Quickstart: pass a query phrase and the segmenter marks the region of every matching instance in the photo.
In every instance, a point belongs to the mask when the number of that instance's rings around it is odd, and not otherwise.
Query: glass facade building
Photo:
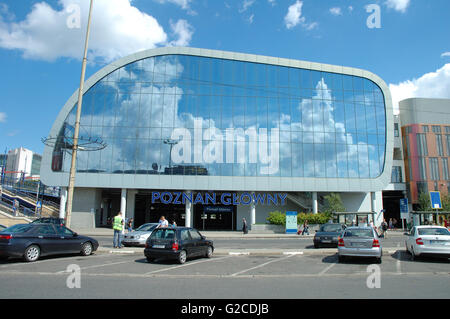
[[[352,68],[263,56],[201,49],[172,47],[148,50],[125,57],[103,68],[87,80],[84,87],[79,136],[85,141],[101,141],[107,146],[99,151],[78,151],[75,184],[81,212],[86,210],[85,219],[91,218],[85,204],[89,201],[94,211],[109,211],[95,215],[100,221],[124,206],[133,215],[135,210],[142,222],[152,220],[162,206],[149,205],[149,194],[155,191],[210,192],[276,193],[285,192],[291,209],[317,211],[320,207],[318,192],[345,192],[354,210],[381,211],[381,190],[390,183],[393,160],[394,128],[390,92],[384,81],[368,71]],[[49,140],[56,141],[55,145],[45,147],[41,167],[41,179],[47,185],[67,187],[68,183],[77,100],[76,91],[60,111],[49,134]],[[231,214],[211,217],[211,221],[228,220],[227,229],[236,229],[236,221],[244,217],[263,223],[270,207],[259,207],[255,218],[255,207],[248,217],[248,207],[235,204]],[[191,225],[202,220],[201,214],[223,209],[195,205],[191,208],[175,207],[179,212],[175,218],[184,219],[183,211],[192,210],[181,224]],[[305,201],[315,203],[305,209]],[[126,199],[132,206],[123,205]]]
[[[383,92],[377,84],[365,77],[316,70],[192,55],[168,54],[141,59],[118,68],[101,79],[84,93],[79,136],[94,139],[101,138],[107,145],[104,150],[93,152],[78,152],[77,172],[121,174],[155,174],[178,175],[309,177],[318,178],[377,178],[384,169],[386,150],[386,107]],[[70,168],[70,155],[61,136],[70,137],[73,132],[76,110],[76,102],[64,121],[56,147],[53,151],[52,168],[53,172],[68,172]]]

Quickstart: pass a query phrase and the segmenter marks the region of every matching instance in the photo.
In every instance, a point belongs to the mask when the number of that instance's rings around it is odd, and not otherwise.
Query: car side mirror
[[[78,235],[79,234],[75,233],[74,232],[73,237],[78,237]]]
[[[202,235],[201,234],[201,239],[204,240],[206,239],[206,237]]]

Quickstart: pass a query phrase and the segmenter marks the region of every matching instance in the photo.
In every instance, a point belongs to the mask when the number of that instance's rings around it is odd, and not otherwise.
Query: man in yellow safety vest
[[[113,244],[114,248],[121,248],[121,236],[123,229],[123,224],[122,213],[120,212],[114,217],[113,221],[113,225],[114,235]]]

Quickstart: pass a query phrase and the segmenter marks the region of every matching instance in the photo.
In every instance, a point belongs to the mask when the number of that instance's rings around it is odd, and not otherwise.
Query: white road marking
[[[45,259],[36,261],[34,262],[18,262],[14,261],[13,263],[8,262],[5,264],[1,264],[0,268],[9,268],[14,266],[35,265],[36,265],[49,262],[66,261],[71,259],[80,258],[86,258],[86,261],[87,260],[100,257],[108,257],[108,255],[104,254],[94,254],[96,255],[87,256],[83,257],[78,255],[74,256],[59,258],[55,258],[50,256]]]
[[[400,250],[397,257],[396,266],[397,274],[402,274],[401,267],[401,258],[400,258],[402,253]],[[398,247],[400,248],[400,243],[398,243],[397,246]]]
[[[216,258],[198,261],[196,262],[191,262],[177,266],[157,270],[146,273],[143,275],[148,275],[158,273],[158,272],[169,271],[171,270],[189,266],[201,263],[207,262],[211,262],[220,260],[232,257],[230,256],[226,256],[224,257]]]
[[[296,255],[289,255],[289,256],[282,258],[276,259],[262,264],[245,270],[243,270],[239,272],[235,273],[231,275],[233,277],[249,271],[252,270],[263,267],[274,262],[276,262],[284,260],[292,257]]]
[[[318,276],[322,276],[323,275],[329,270],[336,265],[336,263],[332,263],[332,264],[328,266],[319,273],[318,272]]]
[[[134,262],[136,261],[132,260],[130,261],[126,261],[111,263],[104,264],[98,265],[88,266],[84,267],[80,267],[80,270],[83,270],[97,268],[109,266],[121,264]],[[68,271],[64,270],[62,271],[55,272],[58,274],[61,273],[65,273]]]

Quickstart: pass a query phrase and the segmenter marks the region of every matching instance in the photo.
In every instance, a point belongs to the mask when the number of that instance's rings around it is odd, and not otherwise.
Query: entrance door
[[[234,206],[223,206],[213,205],[209,206],[201,205],[195,205],[194,210],[194,227],[200,230],[233,230],[235,225],[236,217],[236,212]]]

